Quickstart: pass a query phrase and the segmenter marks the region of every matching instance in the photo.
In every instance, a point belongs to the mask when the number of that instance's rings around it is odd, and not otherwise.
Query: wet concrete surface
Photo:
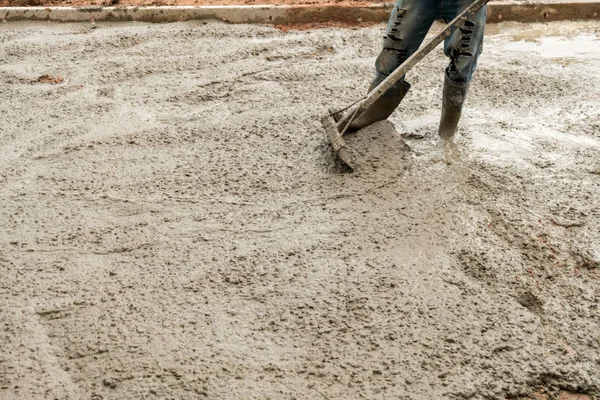
[[[595,22],[491,26],[458,136],[451,146],[436,139],[445,58],[439,48],[408,75],[413,88],[392,118],[348,137],[357,166],[354,174],[344,174],[333,158],[318,119],[329,106],[343,107],[363,95],[371,77],[383,27],[282,32],[271,27],[192,23],[156,25],[138,24],[0,24],[0,115],[0,303],[0,398],[54,399],[201,398],[453,399],[582,398],[600,395],[599,291],[600,287],[600,76],[598,72],[598,28]]]

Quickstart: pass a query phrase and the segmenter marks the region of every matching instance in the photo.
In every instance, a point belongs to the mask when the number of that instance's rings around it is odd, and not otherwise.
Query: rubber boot
[[[452,82],[446,74],[445,77],[443,92],[442,111],[439,127],[439,136],[445,139],[449,139],[454,136],[458,129],[458,124],[461,117],[462,109],[469,87],[470,83],[458,83]]]
[[[403,81],[397,83],[389,89],[364,112],[350,124],[348,131],[355,131],[363,128],[376,122],[384,120],[388,118],[398,106],[409,90],[411,86],[408,82]],[[370,93],[382,80],[376,78],[371,84],[368,91]]]

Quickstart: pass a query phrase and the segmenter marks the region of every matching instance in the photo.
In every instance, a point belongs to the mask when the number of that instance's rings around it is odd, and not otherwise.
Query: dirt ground
[[[263,4],[284,5],[336,4],[354,4],[361,5],[387,3],[383,0],[0,0],[0,7],[23,6],[190,6],[213,5],[259,5]],[[528,0],[515,0],[517,1],[528,2]]]
[[[45,6],[145,6],[190,6],[213,5],[258,5],[262,4],[285,5],[333,4],[361,4],[359,5],[385,3],[381,0],[0,0],[0,7]]]
[[[5,399],[521,399],[589,399],[600,394],[600,74],[600,43],[596,22],[490,26],[459,134],[453,146],[441,144],[436,135],[445,58],[438,49],[408,75],[413,88],[394,117],[347,138],[356,160],[356,173],[346,174],[334,160],[318,120],[328,106],[344,106],[365,93],[379,46],[382,26],[350,30],[328,29],[285,33],[270,27],[188,22],[169,24],[91,24],[9,23],[0,25],[0,115],[0,328],[0,398]]]

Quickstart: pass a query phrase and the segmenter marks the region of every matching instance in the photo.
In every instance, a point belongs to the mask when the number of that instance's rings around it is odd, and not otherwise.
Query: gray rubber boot
[[[348,131],[355,131],[363,128],[376,122],[384,120],[388,118],[398,106],[412,85],[404,81],[397,83],[389,89],[362,114],[350,124]],[[382,80],[376,78],[370,86],[368,92],[371,92]]]
[[[458,124],[462,113],[462,109],[470,84],[471,83],[458,83],[452,82],[446,74],[445,77],[443,92],[442,111],[438,132],[440,137],[447,139],[453,138],[458,129]]]

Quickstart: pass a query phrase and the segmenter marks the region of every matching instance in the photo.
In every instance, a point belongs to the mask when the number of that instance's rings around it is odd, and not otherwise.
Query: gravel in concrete
[[[600,395],[599,312],[600,268],[600,56],[597,25],[590,23],[491,26],[455,145],[443,145],[436,137],[445,58],[439,49],[408,75],[413,88],[393,118],[348,137],[358,172],[345,175],[333,159],[318,119],[329,106],[343,106],[364,94],[372,73],[383,27],[284,33],[271,27],[196,23],[156,24],[4,24],[0,26],[0,271],[0,397],[4,399],[130,399],[136,398],[219,399],[459,399],[554,398],[568,393]]]

